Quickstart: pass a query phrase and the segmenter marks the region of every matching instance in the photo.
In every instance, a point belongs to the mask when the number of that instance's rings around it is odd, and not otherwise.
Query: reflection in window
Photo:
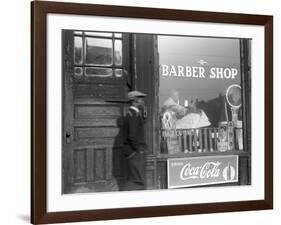
[[[122,65],[122,44],[121,40],[115,40],[114,43],[114,61],[115,65]]]
[[[123,75],[123,70],[121,69],[115,69],[115,77],[122,77]]]
[[[86,60],[86,64],[93,65],[97,65],[108,66],[112,65],[113,61],[113,51],[112,40],[108,39],[96,38],[85,38],[86,44],[85,42]]]
[[[107,68],[91,67],[86,67],[85,70],[85,75],[88,77],[108,77],[112,76],[113,72],[111,68]]]
[[[78,65],[82,64],[82,37],[74,37],[74,63],[76,64],[80,64]]]

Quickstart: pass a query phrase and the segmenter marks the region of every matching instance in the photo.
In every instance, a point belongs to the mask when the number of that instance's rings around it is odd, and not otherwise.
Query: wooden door
[[[63,160],[62,165],[63,173],[63,193],[93,192],[104,191],[115,191],[119,190],[119,185],[127,174],[125,168],[126,164],[122,152],[123,139],[122,134],[122,119],[125,112],[126,105],[119,100],[124,99],[127,89],[129,62],[129,50],[128,45],[129,39],[128,35],[122,34],[92,32],[72,31],[64,30],[62,33],[63,50],[62,48],[63,74],[63,122],[62,139],[63,143],[62,147]]]

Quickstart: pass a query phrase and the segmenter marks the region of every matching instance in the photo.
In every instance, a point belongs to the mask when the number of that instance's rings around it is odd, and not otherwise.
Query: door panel
[[[123,98],[124,96],[124,91],[121,90],[124,89],[123,82],[119,82],[119,84],[107,84],[99,83],[81,84],[79,83],[74,85],[73,89],[73,93],[75,98],[86,98],[90,97],[95,98]]]
[[[87,168],[87,149],[75,149],[73,155],[74,153],[74,183],[85,182],[86,182],[87,176],[86,170]]]
[[[93,192],[102,191],[117,191],[119,188],[118,184],[126,176],[124,166],[124,157],[122,153],[123,138],[122,135],[123,117],[125,110],[124,103],[112,102],[112,99],[124,99],[127,90],[126,87],[127,77],[123,76],[123,70],[129,71],[125,66],[120,65],[121,59],[121,55],[128,59],[128,54],[129,50],[125,43],[128,39],[124,34],[122,40],[119,40],[118,49],[118,56],[110,57],[113,51],[109,51],[104,47],[99,48],[94,42],[88,43],[83,35],[76,38],[73,31],[63,31],[63,77],[64,82],[63,89],[64,90],[63,113],[63,193]],[[111,62],[116,61],[117,68],[114,64],[107,66],[96,65],[100,62],[106,61]],[[95,68],[85,64],[87,60],[91,63],[95,63]],[[120,55],[120,42],[123,42],[123,50]],[[106,39],[108,43],[112,39]],[[74,46],[76,40],[76,48]],[[85,54],[86,48],[88,52]]]

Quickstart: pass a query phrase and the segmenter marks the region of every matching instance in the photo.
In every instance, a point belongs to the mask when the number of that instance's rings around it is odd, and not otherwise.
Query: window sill
[[[248,152],[246,152],[242,150],[233,150],[231,151],[221,152],[217,151],[211,152],[195,152],[187,153],[169,154],[158,154],[156,158],[161,161],[162,160],[164,160],[172,158],[182,158],[195,157],[208,156],[212,156],[229,155],[235,155],[244,156],[248,156],[251,154]]]

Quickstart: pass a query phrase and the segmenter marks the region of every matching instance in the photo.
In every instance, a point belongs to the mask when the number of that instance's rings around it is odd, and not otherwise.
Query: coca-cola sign
[[[230,183],[238,181],[238,155],[229,155],[227,156],[211,156],[201,157],[181,158],[167,159],[168,179],[168,188],[199,186],[214,184],[225,183]]]

